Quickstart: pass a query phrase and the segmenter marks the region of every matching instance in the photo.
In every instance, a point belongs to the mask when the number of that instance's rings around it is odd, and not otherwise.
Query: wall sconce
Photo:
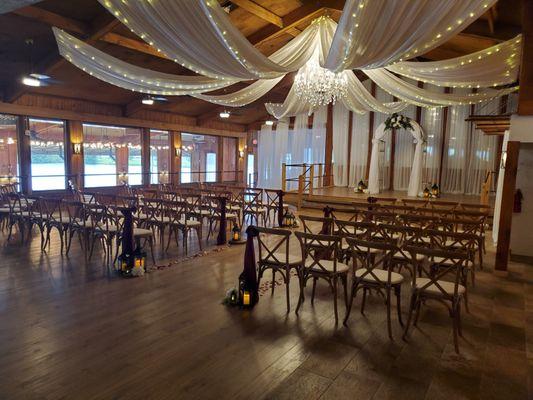
[[[78,155],[80,155],[82,152],[82,143],[73,143],[73,154]]]
[[[500,169],[505,169],[506,165],[507,153],[507,151],[502,151],[500,165]]]
[[[175,147],[175,155],[176,157],[180,157],[181,153],[181,148],[179,147]]]
[[[240,150],[239,152],[239,156],[241,159],[244,158],[244,154],[245,154],[244,150]]]

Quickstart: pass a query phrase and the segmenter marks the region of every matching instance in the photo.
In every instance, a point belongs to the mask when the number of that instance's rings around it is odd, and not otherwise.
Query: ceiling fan
[[[156,102],[168,102],[168,99],[164,97],[160,96],[146,96],[140,101],[145,105],[152,105]]]
[[[22,83],[27,86],[35,87],[48,86],[51,84],[56,82],[50,76],[43,74],[34,72],[33,67],[33,49],[34,43],[33,39],[29,38],[25,40],[26,45],[29,46],[29,59],[30,73],[22,77]]]

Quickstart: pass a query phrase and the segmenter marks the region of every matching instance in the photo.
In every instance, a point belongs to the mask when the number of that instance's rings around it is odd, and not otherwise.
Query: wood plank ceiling
[[[109,54],[139,66],[165,72],[179,74],[193,74],[178,65],[166,59],[132,33],[109,13],[95,0],[47,0],[0,16],[0,91],[5,102],[16,102],[30,94],[35,94],[102,103],[121,107],[123,116],[133,116],[147,110],[153,110],[195,117],[198,124],[218,118],[221,107],[188,96],[172,97],[168,103],[157,103],[153,106],[143,106],[140,102],[142,96],[105,83],[82,72],[59,56],[50,27],[57,26],[68,31]],[[268,55],[278,49],[307,27],[314,18],[327,13],[335,20],[339,20],[344,0],[220,0],[221,5],[226,7],[234,24],[259,50]],[[495,7],[450,41],[425,55],[425,59],[438,60],[462,55],[480,50],[512,37],[521,31],[519,8],[514,0],[499,0]],[[272,91],[256,102],[238,109],[232,109],[231,122],[246,125],[267,119],[264,103],[268,101],[280,102],[284,99],[293,79],[292,73],[281,81]],[[36,72],[50,74],[56,83],[44,88],[31,88],[20,86],[20,77],[30,70],[30,57]],[[24,42],[29,38],[33,39],[34,44],[32,52]],[[234,87],[244,87],[244,83]]]

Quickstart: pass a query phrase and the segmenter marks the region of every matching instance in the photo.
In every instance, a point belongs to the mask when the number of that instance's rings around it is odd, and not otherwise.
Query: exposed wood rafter
[[[250,0],[231,0],[231,2],[247,11],[268,22],[281,28],[285,27],[282,18],[266,8]]]

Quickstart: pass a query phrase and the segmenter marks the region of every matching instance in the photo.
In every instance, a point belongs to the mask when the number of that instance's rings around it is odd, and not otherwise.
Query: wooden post
[[[372,142],[374,127],[374,120],[375,116],[374,112],[370,112],[369,115],[369,124],[368,141],[367,160],[365,177],[367,181],[369,177],[370,162],[373,143]],[[372,80],[371,87],[371,93],[375,98],[376,92],[376,88],[377,88],[376,84]]]
[[[222,172],[224,168],[224,157],[226,156],[224,153],[223,137],[218,137],[217,140],[217,165],[216,182],[221,183],[223,179],[223,174]]]
[[[507,151],[506,162],[504,172],[504,179],[500,212],[500,216],[496,257],[495,266],[495,271],[506,271],[508,263],[510,244],[511,226],[514,198],[520,142],[513,141],[509,141],[507,145]]]
[[[248,159],[247,161],[248,149],[246,143],[246,138],[239,138],[237,142],[237,151],[235,156],[237,161],[235,165],[237,170],[236,175],[236,181],[239,183],[247,183],[247,165]],[[243,157],[240,157],[241,150],[243,153]]]
[[[350,177],[351,154],[352,141],[353,119],[353,112],[349,110],[348,119],[349,117],[348,126],[348,133],[347,154],[347,161],[346,165],[347,171],[347,187],[349,187]]]
[[[172,131],[170,133],[170,144],[171,153],[170,158],[171,160],[170,165],[170,169],[171,177],[170,181],[173,185],[177,185],[180,183],[181,161],[181,136],[180,132]]]
[[[150,185],[151,181],[151,177],[150,170],[151,172],[150,161],[150,128],[141,128],[141,161],[142,181],[142,185],[146,187]]]
[[[73,120],[68,120],[66,126],[65,144],[66,154],[66,174],[75,177],[74,181],[80,189],[84,187],[84,154],[83,145],[81,148],[81,154],[74,154],[73,149],[73,144],[83,144],[83,125],[81,121]]]
[[[18,155],[20,174],[20,189],[23,194],[31,194],[31,158],[30,137],[25,134],[25,133],[28,128],[28,117],[18,116],[17,119],[17,129]]]
[[[282,191],[285,192],[286,190],[287,185],[286,184],[286,163],[282,163],[281,179],[282,181]]]
[[[323,179],[324,167],[322,163],[320,165],[319,163],[319,168],[318,172],[319,178],[318,183],[318,187],[323,187],[324,181],[323,183]]]
[[[301,209],[302,204],[303,200],[304,187],[305,183],[305,175],[301,174],[298,178],[298,210]]]
[[[312,164],[310,168],[309,181],[309,194],[311,194],[313,193],[314,177],[314,164]]]
[[[325,180],[325,186],[330,186],[334,184],[332,179],[333,175],[332,172],[333,166],[332,162],[333,158],[333,106],[331,102],[327,107],[326,135],[325,142]]]
[[[446,136],[448,117],[449,107],[445,107],[443,111],[442,132],[441,148],[440,157],[440,161],[438,175],[438,184],[442,189],[442,181],[443,165],[446,143]],[[445,87],[445,93],[450,93],[450,87]]]
[[[389,190],[394,190],[394,176],[395,158],[396,136],[396,129],[392,129],[391,134],[391,153],[390,158],[389,179]]]

